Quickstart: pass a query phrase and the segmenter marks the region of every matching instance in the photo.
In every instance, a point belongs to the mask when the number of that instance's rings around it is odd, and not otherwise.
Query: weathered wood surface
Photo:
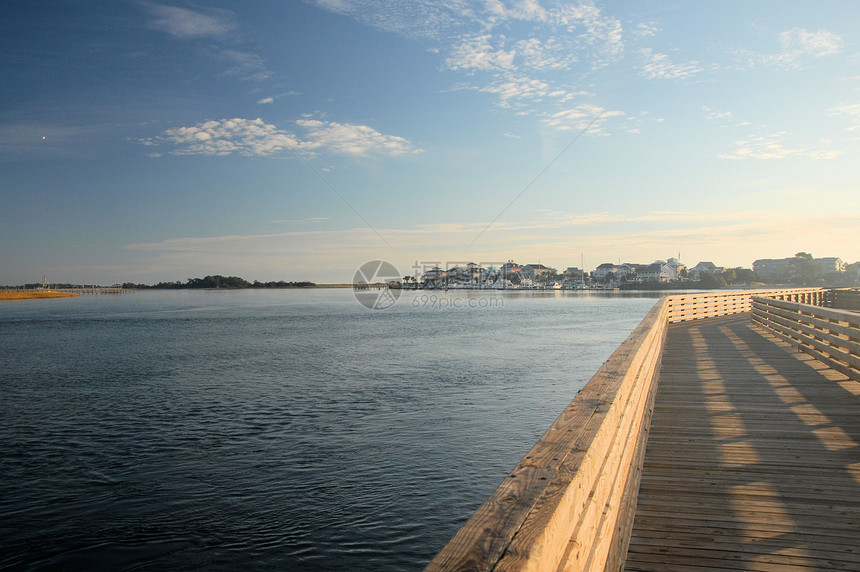
[[[800,353],[752,323],[749,314],[671,325],[665,345],[659,386],[648,442],[633,530],[626,562],[627,570],[860,570],[860,385],[805,354]]]

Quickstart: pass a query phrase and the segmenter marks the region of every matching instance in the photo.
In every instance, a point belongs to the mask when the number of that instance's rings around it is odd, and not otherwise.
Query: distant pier
[[[505,480],[429,565],[427,570],[761,570],[860,570],[860,346],[860,312],[850,309],[857,299],[856,291],[814,288],[726,292],[671,296],[661,299]]]
[[[59,292],[71,293],[80,295],[85,294],[120,294],[129,292],[130,290],[119,287],[82,286],[81,287],[71,288],[63,288],[55,290]]]

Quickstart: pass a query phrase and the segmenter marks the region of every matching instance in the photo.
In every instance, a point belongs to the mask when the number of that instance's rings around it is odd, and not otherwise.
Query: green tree
[[[737,268],[734,269],[736,277],[736,283],[744,284],[748,285],[757,280],[757,276],[753,270],[745,268]]]
[[[799,252],[795,254],[794,258],[791,262],[792,272],[792,278],[794,282],[804,285],[811,285],[815,283],[819,277],[819,271],[814,263],[814,259],[811,254],[804,252]]]
[[[737,273],[736,269],[730,268],[731,269],[726,269],[722,272],[720,274],[727,284],[735,284],[737,281]]]
[[[698,284],[698,288],[711,289],[716,289],[726,286],[726,280],[722,275],[718,274],[702,273]]]

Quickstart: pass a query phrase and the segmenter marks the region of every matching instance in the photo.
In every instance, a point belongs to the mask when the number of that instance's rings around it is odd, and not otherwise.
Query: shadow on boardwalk
[[[752,324],[748,314],[673,325],[669,330],[626,569],[631,570],[737,569],[746,570],[860,570],[860,385],[769,336]]]

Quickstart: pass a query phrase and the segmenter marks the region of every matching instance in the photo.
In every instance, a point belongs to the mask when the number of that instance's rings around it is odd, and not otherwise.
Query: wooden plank
[[[795,530],[787,529],[774,536],[771,530],[761,530],[759,534],[749,534],[750,530],[748,526],[725,527],[721,528],[717,526],[698,526],[694,532],[687,526],[661,526],[657,524],[650,528],[638,530],[635,534],[637,538],[649,539],[656,544],[661,541],[671,542],[674,538],[689,543],[700,542],[704,539],[713,544],[733,543],[739,545],[742,550],[745,545],[790,546],[796,544],[798,537]],[[802,531],[802,542],[813,543],[817,546],[839,554],[841,558],[850,561],[860,561],[860,550],[857,546],[850,543],[845,543],[845,536],[829,536],[822,534],[813,534],[808,531]]]
[[[835,558],[811,557],[806,558],[796,555],[760,554],[714,550],[676,549],[670,553],[662,552],[652,553],[634,552],[627,558],[632,561],[629,570],[637,570],[636,563],[646,563],[663,564],[663,570],[676,570],[678,566],[685,564],[689,567],[692,563],[706,570],[727,570],[772,571],[795,571],[805,568],[816,570],[848,570],[856,572],[856,563],[842,561]]]
[[[797,527],[793,524],[785,524],[780,522],[757,523],[749,521],[743,522],[733,517],[716,515],[712,518],[705,514],[675,515],[670,511],[647,511],[637,515],[637,525],[641,523],[641,526],[634,527],[633,537],[642,536],[643,531],[658,530],[687,530],[699,534],[712,534],[712,530],[721,530],[728,534],[742,533],[749,536],[752,541],[765,535],[776,536],[797,532]],[[829,542],[844,544],[848,549],[856,550],[856,543],[852,542],[845,543],[844,539],[852,540],[856,538],[856,531],[847,531],[843,523],[825,522],[816,527],[802,530],[804,537],[811,541],[818,537],[830,538]]]
[[[860,396],[856,384],[817,365],[752,326],[748,317],[730,317],[669,327],[640,486],[640,495],[625,568],[631,570],[743,569],[747,570],[860,569],[857,544],[860,532]]]

